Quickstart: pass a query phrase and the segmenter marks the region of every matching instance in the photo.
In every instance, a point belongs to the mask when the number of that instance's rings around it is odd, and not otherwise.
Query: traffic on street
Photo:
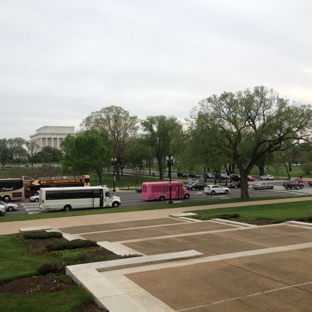
[[[312,195],[312,187],[306,182],[304,182],[304,189],[285,189],[282,185],[282,181],[278,181],[270,181],[270,184],[275,187],[272,189],[254,189],[250,183],[249,188],[249,194],[251,198],[277,196],[293,196]],[[166,203],[166,201],[147,201],[142,199],[142,194],[133,190],[125,191],[117,191],[112,193],[112,194],[121,198],[121,207],[126,207],[142,205],[157,205]],[[241,194],[240,188],[230,188],[229,194],[216,194],[214,195],[206,194],[204,190],[190,190],[190,199],[184,199],[174,200],[173,203],[188,201],[194,202],[198,201],[219,199],[221,200],[229,198],[239,198]],[[28,214],[47,213],[39,209],[39,202],[30,202],[28,198],[18,201],[13,202],[18,205],[17,210],[11,211],[7,211],[3,217],[8,216]],[[106,210],[110,208],[102,208]]]

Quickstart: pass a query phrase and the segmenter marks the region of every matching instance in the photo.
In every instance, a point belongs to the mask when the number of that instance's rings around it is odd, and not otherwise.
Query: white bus
[[[88,187],[57,187],[41,188],[39,192],[39,208],[47,211],[60,210],[69,211],[73,209],[98,208],[113,207],[119,207],[121,203],[120,197],[114,196],[111,195],[108,188],[105,186],[92,186]]]

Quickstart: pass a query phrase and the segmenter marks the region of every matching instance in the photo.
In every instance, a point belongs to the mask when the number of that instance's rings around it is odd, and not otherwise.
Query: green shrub
[[[59,273],[63,272],[65,268],[64,264],[59,263],[55,262],[48,262],[50,263],[45,263],[40,266],[37,270],[38,274],[41,275],[46,275],[52,273]]]
[[[222,214],[212,217],[215,218],[226,219],[239,218],[240,216],[240,215],[236,213],[231,213],[233,214]]]
[[[47,249],[48,251],[52,251],[68,249],[74,249],[86,247],[94,247],[98,246],[96,242],[88,240],[86,240],[76,239],[76,240],[60,242],[54,242],[50,244],[47,245]]]
[[[23,233],[24,238],[27,239],[41,239],[58,238],[63,238],[62,233],[58,232],[54,232],[38,231],[34,231],[30,232],[27,232]]]

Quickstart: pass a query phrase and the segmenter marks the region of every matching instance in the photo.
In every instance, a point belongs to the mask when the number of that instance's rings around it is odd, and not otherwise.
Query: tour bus
[[[169,184],[170,182],[143,182],[142,185],[142,198],[145,200],[158,200],[162,201],[166,199],[170,199],[170,193]],[[184,186],[184,182],[178,181],[171,181],[171,195],[171,199],[181,199],[183,198],[188,199],[190,196],[190,191],[185,189],[183,186]]]
[[[119,207],[121,203],[120,197],[114,196],[111,195],[108,187],[104,186],[92,186],[88,187],[73,187],[41,188],[39,191],[39,208],[46,211],[60,210],[69,211],[73,209],[98,208],[113,207]]]
[[[34,195],[39,195],[39,191],[41,187],[71,187],[86,186],[90,186],[90,175],[79,175],[77,176],[71,176],[49,177],[39,177],[33,178],[24,176],[25,194],[25,198],[28,198]]]
[[[8,178],[6,179],[0,179],[0,196],[2,201],[8,202],[12,200],[19,200],[24,199],[24,183],[23,179],[17,178]]]

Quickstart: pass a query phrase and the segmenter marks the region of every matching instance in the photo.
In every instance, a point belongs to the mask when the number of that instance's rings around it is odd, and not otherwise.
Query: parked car
[[[138,193],[142,193],[142,187],[139,187],[134,190]]]
[[[30,197],[29,196],[29,201],[34,202],[39,202],[39,195],[34,195]]]
[[[187,175],[185,173],[179,172],[177,173],[177,177],[183,178],[187,178]]]
[[[3,216],[6,214],[6,210],[4,206],[2,204],[0,207],[0,215]]]
[[[191,173],[187,176],[190,178],[200,178],[200,175],[193,173]]]
[[[285,189],[294,189],[292,188],[299,189],[297,188],[303,189],[304,187],[304,186],[303,182],[298,182],[301,180],[294,179],[290,179],[285,181],[281,184],[283,185]]]
[[[193,183],[189,186],[186,187],[187,190],[204,190],[204,188],[208,185],[204,182],[195,182]]]
[[[274,176],[270,175],[262,175],[261,177],[260,175],[260,180],[274,180]]]
[[[228,185],[229,188],[241,188],[241,183],[239,180],[238,182],[234,182]]]
[[[230,180],[236,182],[240,181],[241,177],[240,179],[240,175],[235,174],[231,174],[230,176]]]
[[[259,182],[252,185],[252,187],[256,190],[272,189],[274,189],[274,186],[266,182]]]
[[[252,176],[248,175],[248,181],[255,181],[255,178]]]
[[[206,173],[206,178],[209,179],[214,179],[214,175],[209,173]]]
[[[10,212],[11,211],[19,210],[18,209],[18,205],[13,203],[6,202],[0,201],[0,205],[5,207],[5,210]]]
[[[220,174],[221,180],[230,180],[230,176],[229,176],[225,174]],[[217,173],[216,177],[219,181],[219,176]]]
[[[213,195],[218,194],[229,194],[230,191],[228,187],[226,187],[218,185],[208,185],[204,188],[204,192],[208,195],[209,194]]]

